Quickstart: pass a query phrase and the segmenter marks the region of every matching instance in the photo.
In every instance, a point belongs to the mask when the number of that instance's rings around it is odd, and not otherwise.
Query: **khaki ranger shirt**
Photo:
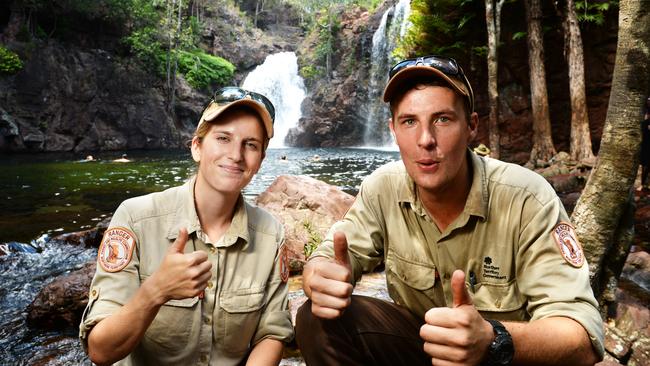
[[[292,340],[293,332],[287,298],[287,284],[282,280],[281,271],[283,235],[283,226],[264,210],[250,205],[240,196],[230,228],[220,240],[212,244],[201,228],[193,200],[194,178],[185,184],[165,191],[127,200],[120,205],[113,217],[108,230],[115,227],[120,232],[127,230],[135,236],[135,247],[130,261],[126,267],[116,272],[107,272],[101,265],[101,246],[97,270],[92,282],[87,306],[80,327],[80,338],[87,349],[87,335],[94,325],[116,311],[130,300],[143,281],[159,268],[169,247],[177,237],[179,229],[186,227],[190,237],[185,248],[186,254],[200,249],[206,252],[212,264],[212,275],[202,298],[196,297],[180,300],[170,300],[162,306],[139,344],[130,355],[118,363],[122,365],[168,364],[185,365],[236,365],[246,358],[249,350],[266,337],[286,342]]]
[[[468,158],[473,171],[471,188],[463,212],[441,233],[417,196],[414,184],[401,161],[386,164],[364,180],[354,203],[343,219],[333,225],[324,241],[312,256],[333,257],[332,235],[336,231],[344,232],[347,238],[355,282],[360,278],[362,271],[371,271],[383,262],[385,266],[388,292],[396,304],[404,306],[423,319],[425,312],[433,307],[452,306],[451,275],[457,268],[465,271],[466,283],[476,308],[486,318],[501,320],[526,321],[555,316],[569,317],[577,321],[587,330],[595,350],[603,356],[603,326],[590,285],[587,263],[577,267],[565,260],[552,233],[557,224],[570,222],[561,202],[552,188],[542,177],[520,166],[478,156],[468,151]]]

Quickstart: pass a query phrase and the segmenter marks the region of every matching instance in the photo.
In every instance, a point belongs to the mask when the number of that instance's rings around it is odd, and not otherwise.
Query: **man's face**
[[[394,135],[407,171],[422,193],[438,196],[448,191],[468,186],[466,151],[468,144],[476,135],[478,118],[474,112],[471,116],[471,120],[467,122],[462,97],[447,87],[426,85],[414,88],[405,93],[394,107],[389,126]]]

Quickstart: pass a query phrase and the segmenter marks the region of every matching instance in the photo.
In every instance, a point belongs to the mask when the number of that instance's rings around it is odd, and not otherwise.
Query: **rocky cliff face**
[[[176,108],[178,119],[175,123],[166,109],[159,82],[135,66],[117,59],[109,53],[96,49],[84,49],[51,41],[36,44],[32,50],[22,49],[24,53],[31,52],[25,63],[24,69],[14,76],[0,79],[0,117],[2,126],[0,140],[0,150],[21,151],[67,151],[145,149],[179,147],[182,136],[188,137],[193,122],[200,111],[200,102],[205,99],[183,87]]]
[[[340,29],[336,36],[334,51],[332,58],[332,72],[329,78],[325,77],[317,78],[307,83],[309,94],[302,104],[303,114],[297,127],[289,131],[286,141],[288,145],[309,147],[358,146],[363,139],[365,115],[368,113],[367,98],[368,74],[370,69],[370,55],[372,48],[372,36],[380,21],[383,12],[388,4],[384,5],[372,14],[360,8],[353,8],[347,11],[339,10]],[[314,61],[310,57],[318,42],[316,35],[312,33],[298,49],[300,62],[303,67]]]
[[[2,8],[9,16],[0,18],[0,42],[18,53],[24,63],[24,68],[14,76],[0,75],[0,151],[82,151],[180,148],[191,137],[203,107],[209,99],[209,91],[195,91],[181,77],[177,76],[175,101],[172,112],[167,109],[162,79],[140,68],[120,44],[121,33],[117,31],[83,34],[84,29],[78,30],[74,39],[59,40],[54,39],[20,42],[17,36],[25,21],[19,12],[11,13],[11,8]],[[251,22],[238,9],[207,4],[203,12],[202,47],[231,61],[237,68],[231,84],[238,84],[252,68],[262,63],[267,55],[294,48],[301,33],[295,12],[285,6],[276,10],[283,13],[283,17],[276,22],[263,18],[267,27],[292,33],[292,37],[281,37],[277,31],[265,32],[252,26]]]

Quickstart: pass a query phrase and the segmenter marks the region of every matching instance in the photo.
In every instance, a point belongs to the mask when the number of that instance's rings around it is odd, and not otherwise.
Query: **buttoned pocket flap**
[[[473,298],[473,302],[478,311],[499,312],[509,312],[521,309],[524,305],[524,298],[518,290],[516,281],[512,281],[508,283],[499,284],[485,283],[477,284]]]
[[[258,310],[264,305],[264,293],[263,289],[258,291],[247,290],[243,291],[225,292],[221,294],[221,307],[226,311],[230,313],[244,313]]]
[[[419,290],[426,290],[432,288],[435,283],[435,267],[425,265],[402,259],[396,256],[392,256],[391,260],[387,260],[386,265],[388,270],[396,277],[412,288]]]
[[[178,300],[174,299],[168,301],[163,305],[167,306],[171,306],[187,308],[193,307],[198,301],[200,299],[197,297],[193,297],[191,298],[182,299]]]

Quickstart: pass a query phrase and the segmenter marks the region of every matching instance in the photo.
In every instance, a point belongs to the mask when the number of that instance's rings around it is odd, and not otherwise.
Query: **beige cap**
[[[387,84],[384,90],[383,97],[383,101],[387,103],[391,101],[395,94],[405,82],[415,78],[437,77],[445,81],[457,92],[468,99],[471,110],[470,112],[473,112],[473,93],[469,84],[458,78],[452,77],[433,67],[422,65],[416,65],[414,66],[406,67],[401,70],[392,77]]]
[[[263,104],[249,98],[244,98],[225,104],[219,104],[213,101],[208,106],[204,111],[198,123],[197,128],[204,122],[210,122],[214,120],[228,109],[234,106],[241,105],[248,106],[255,110],[263,122],[267,135],[269,139],[273,137],[273,119]]]

